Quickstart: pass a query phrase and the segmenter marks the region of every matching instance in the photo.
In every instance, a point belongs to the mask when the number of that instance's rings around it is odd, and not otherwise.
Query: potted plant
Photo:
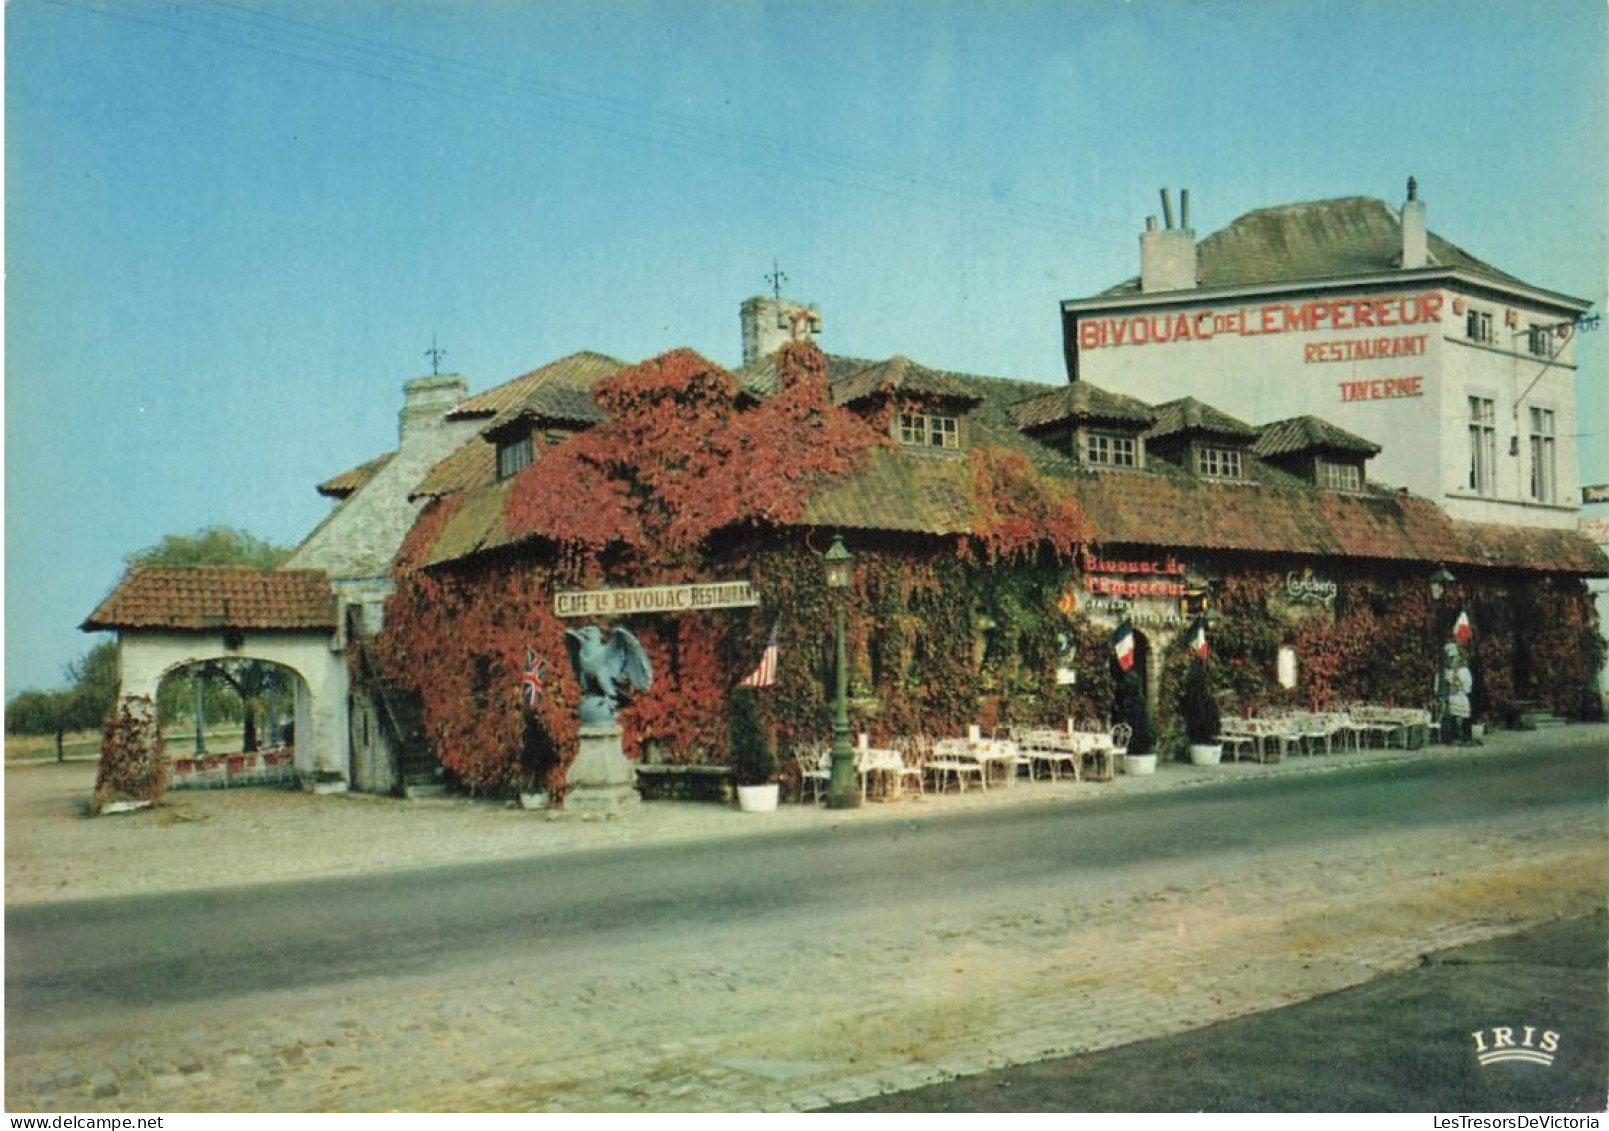
[[[757,697],[753,690],[740,688],[733,693],[730,716],[728,761],[735,777],[740,811],[748,812],[767,812],[776,810],[779,798],[778,765],[773,748],[761,721]]]
[[[1190,663],[1184,686],[1182,707],[1191,763],[1198,765],[1216,765],[1221,761],[1222,747],[1218,740],[1222,715],[1209,681],[1205,662],[1194,658]]]
[[[529,810],[542,810],[550,807],[550,784],[552,776],[559,763],[558,751],[543,718],[530,708],[524,712],[524,725],[521,748],[519,777],[517,790],[520,807]]]
[[[1132,730],[1123,759],[1123,769],[1126,774],[1139,776],[1155,773],[1157,761],[1155,750],[1155,730],[1137,673],[1129,671],[1122,674],[1118,681],[1113,712],[1114,722],[1127,724]]]

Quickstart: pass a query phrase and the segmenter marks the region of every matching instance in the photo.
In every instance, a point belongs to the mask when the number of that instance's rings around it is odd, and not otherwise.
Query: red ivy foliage
[[[691,351],[678,350],[626,370],[597,385],[597,398],[610,415],[604,422],[542,457],[518,476],[504,514],[513,533],[542,536],[573,552],[611,555],[611,569],[643,582],[643,570],[695,568],[697,551],[713,532],[747,526],[781,526],[798,521],[810,496],[827,481],[855,470],[884,439],[855,414],[830,404],[824,356],[809,342],[785,346],[778,358],[779,392],[756,403],[740,396],[735,376]]]
[[[147,696],[123,696],[104,724],[100,759],[94,793],[94,806],[97,813],[111,802],[125,800],[156,802],[163,796],[167,783],[167,764],[154,700]]]
[[[1043,476],[1021,453],[984,448],[970,453],[974,522],[971,542],[963,543],[962,554],[969,557],[975,548],[986,566],[1027,559],[1047,547],[1057,560],[1071,561],[1077,548],[1090,539],[1082,510],[1065,487]]]

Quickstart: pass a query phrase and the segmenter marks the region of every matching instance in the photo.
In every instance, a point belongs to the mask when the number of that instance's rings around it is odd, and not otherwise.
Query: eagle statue
[[[608,725],[613,723],[617,711],[629,701],[632,693],[648,690],[652,680],[650,662],[641,644],[631,632],[618,626],[611,629],[606,639],[603,630],[596,626],[587,626],[577,630],[565,630],[565,640],[572,668],[581,687],[580,721],[585,725]]]

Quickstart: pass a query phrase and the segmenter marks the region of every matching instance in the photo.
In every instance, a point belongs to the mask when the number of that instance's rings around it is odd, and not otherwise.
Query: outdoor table
[[[863,801],[869,798],[869,780],[874,775],[885,775],[886,781],[882,796],[889,800],[898,800],[904,761],[899,750],[887,748],[863,747],[856,750],[856,770],[860,778]]]

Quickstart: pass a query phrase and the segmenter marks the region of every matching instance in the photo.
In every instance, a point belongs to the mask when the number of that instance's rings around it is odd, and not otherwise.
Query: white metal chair
[[[931,754],[925,762],[925,769],[934,775],[936,790],[942,793],[948,780],[955,779],[959,792],[965,792],[967,777],[976,777],[980,789],[984,788],[983,764],[966,753],[964,740],[940,739],[934,746]]]
[[[820,743],[796,746],[793,753],[800,773],[800,802],[804,801],[806,788],[812,790],[812,801],[819,804],[830,785],[831,772],[830,765],[830,751]]]
[[[913,782],[919,795],[925,795],[926,762],[930,745],[925,736],[920,735],[899,740],[895,743],[901,754],[902,766],[900,773],[899,789],[902,793],[907,782]]]

